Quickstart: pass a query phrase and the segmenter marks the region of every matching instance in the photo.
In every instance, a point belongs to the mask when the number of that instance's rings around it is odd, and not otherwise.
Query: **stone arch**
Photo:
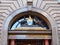
[[[52,39],[53,45],[57,45],[59,43],[55,42],[54,44],[54,41],[57,41],[57,35],[58,37],[57,32],[57,28],[56,24],[54,20],[49,14],[44,11],[40,9],[33,8],[31,11],[34,11],[40,13],[48,19],[51,25],[52,29]],[[24,9],[19,9],[14,12],[7,17],[5,22],[4,25],[3,29],[4,27],[4,32],[6,33],[3,34],[4,40],[3,38],[4,43],[2,44],[6,45],[7,45],[8,34],[7,36],[8,32],[8,26],[10,22],[13,18],[15,16],[20,13],[24,12],[25,11],[29,11],[28,8],[22,8]],[[5,36],[5,37],[4,38],[4,36]],[[55,37],[56,37],[56,38],[55,39]]]
[[[15,23],[19,18],[20,20],[20,17],[29,16],[30,15],[34,17],[38,17],[39,19],[43,20],[48,28],[48,30],[51,30],[51,25],[47,18],[40,13],[39,13],[35,11],[27,11],[20,13],[14,16],[12,20],[11,18],[11,22],[10,20],[8,28],[10,30],[14,22]],[[17,19],[17,17],[18,17],[18,18]]]

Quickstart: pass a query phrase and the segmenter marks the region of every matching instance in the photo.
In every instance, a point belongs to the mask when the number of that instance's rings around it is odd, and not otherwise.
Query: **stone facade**
[[[28,10],[33,11],[40,13],[46,17],[49,21],[51,25],[52,29],[52,41],[53,45],[60,45],[60,3],[56,0],[49,1],[47,0],[32,0],[34,1],[30,0],[32,1],[26,0],[0,0],[0,45],[7,45],[8,34],[7,36],[8,32],[8,27],[9,23],[13,17],[20,13],[26,11],[30,11]],[[33,3],[30,5],[27,3],[29,2]],[[10,19],[9,20],[9,18],[10,18]]]

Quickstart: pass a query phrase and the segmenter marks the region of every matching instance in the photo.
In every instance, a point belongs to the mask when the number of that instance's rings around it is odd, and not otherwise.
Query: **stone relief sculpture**
[[[20,23],[17,24],[15,29],[21,29],[19,28],[21,27],[22,30],[23,28],[24,27],[26,27],[28,28],[25,29],[27,30],[29,29],[28,26],[29,27],[33,27],[29,30],[31,30],[33,29],[34,26],[36,31],[37,29],[37,28],[43,30],[43,29],[46,30],[48,28],[44,25],[46,24],[42,22],[44,21],[38,19],[35,15],[34,19],[30,14],[28,17],[22,17],[24,18],[18,21]],[[18,28],[16,27],[20,24],[21,26]],[[39,27],[40,28],[38,28],[38,27]]]
[[[30,15],[27,20],[27,25],[33,25],[33,20]]]
[[[26,20],[25,16],[23,21],[22,19],[21,23],[20,21],[21,25],[25,25],[23,24],[28,25],[32,25],[30,26],[35,25],[33,26],[38,25],[41,27],[44,27],[44,25],[41,20],[40,20],[36,17],[32,18],[29,14],[29,16]]]

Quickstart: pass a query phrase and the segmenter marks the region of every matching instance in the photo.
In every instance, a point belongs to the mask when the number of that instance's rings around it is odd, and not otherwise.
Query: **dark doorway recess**
[[[45,39],[15,39],[15,45],[45,45]],[[49,38],[49,45],[51,45],[51,40]],[[9,41],[9,45],[10,45],[11,39]]]

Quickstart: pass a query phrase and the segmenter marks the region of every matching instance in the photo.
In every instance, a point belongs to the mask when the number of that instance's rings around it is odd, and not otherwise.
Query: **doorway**
[[[15,39],[15,45],[47,45],[45,43],[45,39]],[[49,45],[51,45],[51,40],[49,39],[48,41]],[[11,45],[11,40],[9,40],[9,44],[7,45]]]
[[[16,45],[44,45],[44,40],[16,40]]]

